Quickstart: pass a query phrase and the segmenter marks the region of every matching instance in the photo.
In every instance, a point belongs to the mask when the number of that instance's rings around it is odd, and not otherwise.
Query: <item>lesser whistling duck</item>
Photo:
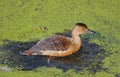
[[[89,30],[87,26],[85,25],[87,24],[81,23],[76,23],[74,27],[73,26],[72,34],[72,38],[60,35],[56,35],[42,40],[40,41],[35,45],[28,50],[23,53],[25,55],[43,55],[53,57],[61,57],[68,56],[76,52],[80,49],[82,42],[80,37],[78,36],[87,32],[90,33],[94,33],[90,30]]]

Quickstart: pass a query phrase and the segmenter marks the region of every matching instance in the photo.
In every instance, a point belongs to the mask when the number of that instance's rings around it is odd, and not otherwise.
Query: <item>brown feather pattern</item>
[[[28,55],[42,55],[51,56],[62,57],[70,55],[76,52],[80,49],[82,42],[80,37],[78,36],[85,33],[89,31],[87,25],[83,23],[76,23],[72,31],[72,38],[67,37],[59,35],[56,35],[42,40],[35,45],[27,51],[25,51],[25,54]]]
[[[29,49],[29,51],[30,51],[34,53],[40,53],[42,51],[48,51],[48,50],[52,52],[53,51],[63,51],[67,50],[70,46],[71,42],[70,38],[66,38],[65,36],[57,35],[56,36],[50,37],[42,40],[36,44],[36,45]]]
[[[61,57],[67,56],[72,54],[78,51],[80,47],[78,46],[77,46],[73,41],[70,45],[69,49],[68,49],[64,51],[53,51],[51,52],[50,50],[41,52],[44,53],[42,55],[52,56]]]

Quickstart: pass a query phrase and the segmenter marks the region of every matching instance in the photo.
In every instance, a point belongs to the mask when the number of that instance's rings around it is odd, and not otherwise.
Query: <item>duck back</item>
[[[71,42],[70,38],[63,36],[59,35],[55,35],[57,36],[54,36],[44,39],[40,41],[35,45],[31,48],[30,49],[31,52],[37,52],[50,50],[51,51],[63,51],[67,50],[70,46]]]

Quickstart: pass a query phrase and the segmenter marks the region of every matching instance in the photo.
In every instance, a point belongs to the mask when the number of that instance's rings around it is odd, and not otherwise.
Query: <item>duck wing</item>
[[[63,51],[67,50],[70,46],[71,42],[71,38],[59,35],[55,35],[57,36],[53,36],[42,40],[28,50],[31,51],[33,53],[38,53],[46,51],[52,52],[53,51],[57,51],[55,52],[59,51]]]

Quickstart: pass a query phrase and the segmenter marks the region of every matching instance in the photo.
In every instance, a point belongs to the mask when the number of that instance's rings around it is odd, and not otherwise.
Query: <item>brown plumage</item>
[[[67,37],[60,35],[56,35],[42,40],[28,50],[23,53],[25,55],[42,55],[51,56],[62,57],[70,55],[76,52],[80,49],[82,43],[80,38],[79,35],[84,33],[89,32],[87,26],[83,23],[76,23],[75,26],[72,31],[72,38]]]
[[[29,49],[30,51],[32,51],[32,52],[37,52],[41,50],[43,51],[43,50],[46,51],[46,50],[51,50],[51,51],[64,51],[64,50],[67,50],[70,47],[70,43],[72,42],[69,40],[70,38],[66,38],[65,36],[57,35],[42,40],[39,42],[36,45]],[[37,49],[38,49],[38,50]],[[37,50],[37,51],[36,51]]]

